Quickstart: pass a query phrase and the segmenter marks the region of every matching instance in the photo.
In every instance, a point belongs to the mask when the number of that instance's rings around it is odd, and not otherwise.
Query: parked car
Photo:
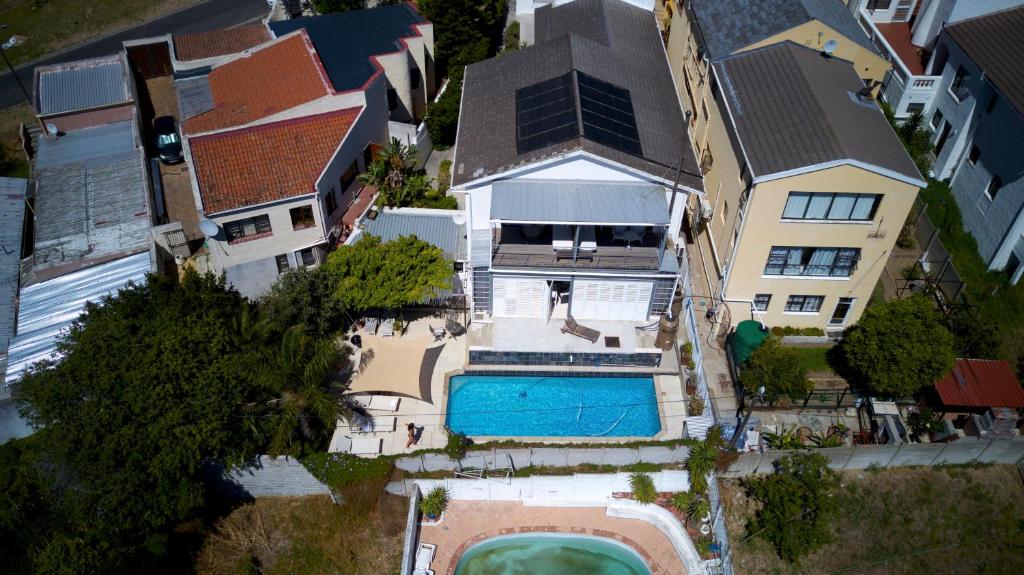
[[[171,116],[164,116],[154,119],[154,129],[156,136],[156,146],[160,160],[167,164],[174,164],[183,161],[182,142],[178,130],[175,118]]]

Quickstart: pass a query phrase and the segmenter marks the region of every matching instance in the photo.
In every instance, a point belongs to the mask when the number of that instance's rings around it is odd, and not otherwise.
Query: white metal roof
[[[666,225],[670,222],[665,187],[658,185],[631,182],[619,183],[568,181],[508,180],[492,183],[491,220],[522,222],[612,224]]]

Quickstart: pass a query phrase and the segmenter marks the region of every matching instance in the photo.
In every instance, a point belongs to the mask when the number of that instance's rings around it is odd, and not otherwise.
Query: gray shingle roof
[[[364,219],[364,232],[379,237],[385,242],[405,236],[414,236],[441,249],[447,258],[460,261],[467,260],[466,235],[466,223],[458,224],[453,219],[460,211],[435,212],[431,213],[424,210],[385,210],[378,213],[374,220]]]
[[[664,225],[670,223],[665,188],[659,185],[624,183],[619,184],[592,182],[524,180],[504,180],[492,184],[491,207],[491,218],[508,221],[533,222],[566,222],[583,223]]]
[[[15,332],[16,302],[19,280],[22,234],[25,211],[25,196],[27,179],[0,177],[0,375],[6,370],[8,342]]]
[[[465,76],[453,179],[458,184],[527,164],[579,150],[583,150],[605,159],[666,179],[673,178],[681,149],[684,156],[682,185],[701,191],[702,181],[691,147],[685,142],[686,126],[653,12],[616,0],[576,0],[558,7],[544,7],[536,11],[536,45],[468,66]],[[643,158],[622,152],[581,137],[522,154],[516,152],[516,90],[569,73],[574,69],[629,91],[640,136]]]
[[[788,41],[763,48],[740,53],[716,63],[714,67],[737,134],[749,159],[751,174],[759,177],[834,161],[853,160],[894,172],[906,178],[921,180],[921,175],[882,113],[871,100],[859,100],[857,93],[864,86],[849,62],[833,58],[826,58],[816,51]]]
[[[948,26],[945,30],[983,72],[987,78],[1019,113],[1024,115],[1024,60],[1021,56],[1024,51],[1024,6],[963,21],[954,25]]]
[[[42,270],[56,269],[44,275],[51,277],[75,269],[148,249],[150,241],[150,215],[148,206],[143,151],[135,146],[134,122],[126,121],[71,132],[58,138],[40,137],[36,162],[35,246],[33,267],[38,277]]]
[[[131,101],[126,67],[122,56],[115,55],[91,59],[39,67],[35,68],[35,96],[40,114],[45,115],[81,110],[127,102]]]
[[[850,40],[877,54],[877,50],[847,8],[838,0],[690,0],[711,60],[716,60],[726,57],[741,49],[812,20],[817,20],[835,30]]]

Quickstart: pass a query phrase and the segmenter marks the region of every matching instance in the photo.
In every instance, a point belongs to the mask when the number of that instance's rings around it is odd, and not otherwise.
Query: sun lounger
[[[365,331],[369,334],[376,335],[380,322],[379,318],[375,317],[369,317],[365,319]]]
[[[391,432],[395,431],[397,424],[397,416],[377,416],[377,417],[357,419],[350,422],[349,429],[354,433]]]
[[[370,400],[366,408],[372,410],[379,411],[394,412],[398,410],[400,398],[396,397],[377,395],[370,396]]]
[[[331,446],[330,452],[341,452],[356,455],[377,455],[382,452],[383,438],[357,437],[354,438],[350,436],[336,434]]]
[[[420,572],[429,572],[428,570],[433,559],[436,549],[436,545],[431,544],[421,543],[417,551],[416,556],[415,569]]]
[[[600,338],[600,332],[597,330],[579,325],[571,315],[565,321],[561,329],[561,333],[565,333],[586,339],[594,343]]]
[[[394,320],[389,317],[382,317],[381,322],[378,335],[382,337],[390,337],[394,336]]]

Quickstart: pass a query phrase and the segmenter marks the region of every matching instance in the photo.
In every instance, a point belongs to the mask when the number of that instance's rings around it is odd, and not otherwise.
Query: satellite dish
[[[838,47],[838,42],[833,39],[826,41],[823,48],[823,52],[826,57],[831,57],[835,51]]]
[[[211,220],[207,219],[201,219],[199,223],[199,227],[203,234],[211,238],[219,234],[220,228],[217,223]]]
[[[466,223],[466,217],[464,212],[458,210],[453,216],[453,222],[457,225],[462,225]]]
[[[47,133],[51,136],[57,136],[59,133],[59,129],[55,124],[51,123],[46,123],[45,128],[46,126]]]

